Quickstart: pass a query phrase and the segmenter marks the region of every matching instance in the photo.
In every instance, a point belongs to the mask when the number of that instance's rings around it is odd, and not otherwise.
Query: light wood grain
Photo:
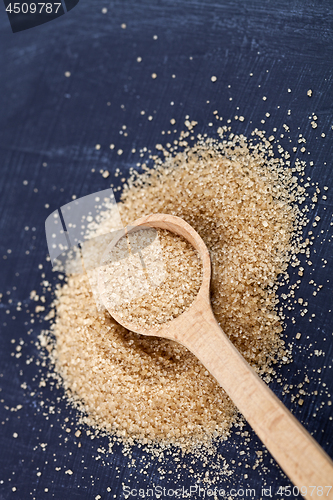
[[[318,444],[248,364],[221,329],[212,312],[210,301],[210,289],[211,267],[209,252],[203,241],[193,228],[180,218],[163,214],[154,214],[142,218],[133,223],[129,232],[139,226],[143,226],[167,229],[187,239],[200,254],[203,268],[203,278],[201,287],[197,296],[190,308],[176,319],[157,328],[144,329],[135,324],[122,321],[113,313],[114,318],[130,330],[147,335],[158,336],[174,340],[182,344],[192,351],[225,390],[286,474],[298,488],[307,487],[307,494],[303,496],[308,499],[333,499],[333,462]],[[316,487],[324,487],[322,496]],[[112,242],[110,248],[117,243],[118,239]],[[328,489],[324,486],[332,486],[327,496]]]

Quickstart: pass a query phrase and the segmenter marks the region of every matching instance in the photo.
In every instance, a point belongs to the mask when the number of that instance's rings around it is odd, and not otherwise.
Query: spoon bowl
[[[183,331],[183,326],[187,325],[194,315],[198,315],[203,308],[210,308],[210,294],[211,264],[208,250],[204,242],[197,232],[187,223],[179,217],[162,214],[153,214],[136,220],[131,226],[120,233],[111,242],[106,250],[105,254],[110,254],[119,241],[126,235],[130,234],[138,230],[138,228],[147,228],[164,229],[181,236],[189,242],[199,254],[202,268],[202,280],[200,288],[194,300],[188,309],[180,315],[171,321],[147,328],[145,328],[136,323],[128,321],[118,314],[116,310],[110,309],[109,312],[116,321],[127,329],[140,334],[151,336],[156,336],[170,339],[178,342],[184,344],[184,335],[178,333]],[[105,296],[106,286],[101,271],[99,274],[99,291],[101,297]]]

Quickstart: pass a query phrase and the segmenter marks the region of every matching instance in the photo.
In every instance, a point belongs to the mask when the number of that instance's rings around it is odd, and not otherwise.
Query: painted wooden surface
[[[144,488],[153,484],[165,487],[189,486],[193,482],[185,468],[178,478],[173,461],[167,457],[165,468],[175,472],[162,479],[158,471],[159,463],[153,460],[146,475],[128,468],[129,459],[116,446],[114,455],[105,459],[105,468],[98,459],[97,442],[82,436],[82,448],[78,449],[71,434],[64,443],[63,418],[75,419],[75,413],[58,403],[62,415],[43,416],[36,363],[25,364],[27,358],[38,357],[35,340],[47,323],[41,319],[31,323],[34,302],[28,297],[32,288],[42,295],[44,279],[55,283],[50,266],[45,260],[47,250],[44,232],[44,222],[48,214],[72,199],[104,189],[117,182],[112,173],[119,167],[125,175],[142,160],[139,148],[153,149],[157,143],[166,143],[170,136],[160,134],[163,130],[180,129],[186,115],[198,121],[197,132],[212,134],[215,109],[226,119],[231,118],[234,132],[249,135],[254,127],[263,128],[270,134],[276,126],[282,147],[298,145],[299,133],[306,137],[306,153],[292,153],[291,161],[298,157],[314,161],[306,170],[313,181],[330,188],[311,215],[310,225],[318,214],[320,220],[313,230],[316,236],[311,266],[304,265],[305,275],[295,298],[310,299],[307,314],[299,315],[304,306],[296,304],[296,312],[286,311],[286,341],[291,343],[297,332],[303,333],[293,352],[294,363],[277,368],[281,381],[294,387],[287,393],[274,381],[271,388],[331,456],[333,431],[332,410],[327,393],[333,395],[332,358],[332,268],[330,240],[332,236],[332,112],[333,10],[331,1],[202,1],[181,0],[105,1],[82,0],[71,12],[59,19],[28,31],[12,34],[4,9],[0,9],[0,291],[3,295],[0,305],[1,350],[0,361],[0,498],[59,498],[81,499],[122,497],[122,483]],[[248,426],[252,445],[248,451],[236,431],[219,449],[234,473],[220,480],[225,488],[242,487],[255,488],[259,499],[262,487],[271,487],[276,496],[277,487],[290,484],[278,466],[263,452],[264,467],[252,469],[262,446]],[[308,392],[312,393],[300,407],[292,397],[305,375],[309,376]],[[21,338],[24,342],[21,357],[10,356]],[[144,466],[146,458],[141,450],[136,448],[133,456]],[[314,112],[318,117],[318,128],[313,130],[309,118]],[[314,297],[311,280],[324,288]],[[293,144],[289,143],[283,125],[288,124]],[[106,180],[99,172],[103,168],[112,174]],[[39,263],[44,265],[45,279],[40,276]],[[22,404],[22,409],[14,412],[7,409]],[[245,117],[244,123],[234,119],[235,115]],[[195,463],[194,470],[204,470],[200,463]],[[51,401],[62,393],[49,393]],[[290,269],[291,281],[299,277]],[[74,475],[64,474],[66,469],[74,470]],[[311,99],[306,95],[309,89],[314,90]],[[17,303],[22,302],[22,311],[17,311]],[[44,451],[40,443],[48,443]],[[171,128],[170,119],[177,121]],[[218,77],[214,84],[210,76]],[[102,438],[98,444],[106,446]]]

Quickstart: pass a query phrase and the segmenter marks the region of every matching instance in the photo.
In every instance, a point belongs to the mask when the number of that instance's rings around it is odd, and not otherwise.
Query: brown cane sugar
[[[274,155],[271,143],[263,137],[252,144],[244,138],[230,134],[225,140],[199,139],[197,144],[175,155],[164,150],[164,160],[156,158],[154,167],[141,174],[134,173],[124,188],[119,206],[123,223],[128,225],[139,217],[153,213],[164,213],[179,216],[193,226],[203,239],[209,250],[212,262],[211,300],[214,313],[221,327],[248,362],[268,381],[274,373],[274,363],[288,359],[288,352],[281,337],[283,317],[277,294],[280,277],[286,276],[288,264],[297,265],[297,254],[305,244],[300,234],[307,221],[299,206],[306,198],[305,189],[283,159]],[[150,442],[183,446],[226,437],[237,416],[237,411],[223,390],[195,357],[184,347],[172,341],[135,334],[118,325],[107,311],[98,311],[87,275],[73,274],[58,288],[53,331],[56,343],[50,349],[55,368],[72,403],[82,411],[86,423],[128,441]],[[110,222],[104,217],[91,227],[92,235],[108,231]],[[163,300],[171,300],[169,296],[156,296],[159,314],[163,314]],[[200,284],[195,277],[189,298]],[[150,311],[143,308],[142,319],[150,317]],[[191,276],[187,282],[182,278],[179,283],[191,283]],[[302,166],[296,166],[302,176]]]
[[[188,309],[200,289],[202,274],[200,258],[198,254],[189,242],[182,237],[166,230],[142,229],[120,239],[115,247],[107,254],[103,265],[99,271],[103,279],[104,291],[102,295],[102,301],[110,313],[115,312],[120,322],[130,322],[142,327],[156,326],[174,319]]]

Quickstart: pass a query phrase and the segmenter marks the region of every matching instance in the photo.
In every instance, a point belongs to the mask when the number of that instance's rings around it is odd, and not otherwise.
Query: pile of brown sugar
[[[202,274],[200,258],[198,254],[189,242],[182,237],[166,230],[145,229],[131,233],[126,237],[121,238],[117,245],[108,252],[99,272],[104,291],[101,295],[102,301],[108,311],[116,313],[118,319],[126,323],[130,322],[143,327],[155,326],[170,321],[187,310],[195,298],[201,286]]]
[[[291,168],[282,158],[275,158],[270,142],[263,137],[252,144],[244,138],[230,134],[224,141],[200,138],[195,146],[185,146],[184,151],[174,155],[164,150],[164,161],[155,157],[155,166],[142,174],[134,173],[123,191],[120,208],[123,223],[129,224],[141,216],[153,213],[165,213],[181,217],[195,228],[209,248],[212,262],[211,300],[214,313],[220,325],[248,362],[268,381],[274,373],[274,362],[287,359],[288,353],[281,337],[283,309],[278,307],[278,278],[286,274],[288,264],[305,244],[300,235],[307,218],[298,206],[307,195],[295,174],[296,169],[302,177],[302,167]],[[184,347],[168,340],[142,336],[128,331],[115,322],[107,311],[98,312],[86,274],[68,276],[67,283],[57,290],[56,315],[52,330],[56,341],[51,353],[55,368],[72,402],[84,412],[84,421],[98,429],[103,429],[126,441],[171,443],[181,446],[226,437],[237,416],[235,407],[222,389],[194,356]],[[103,218],[95,229],[96,233],[108,230],[108,218]]]

